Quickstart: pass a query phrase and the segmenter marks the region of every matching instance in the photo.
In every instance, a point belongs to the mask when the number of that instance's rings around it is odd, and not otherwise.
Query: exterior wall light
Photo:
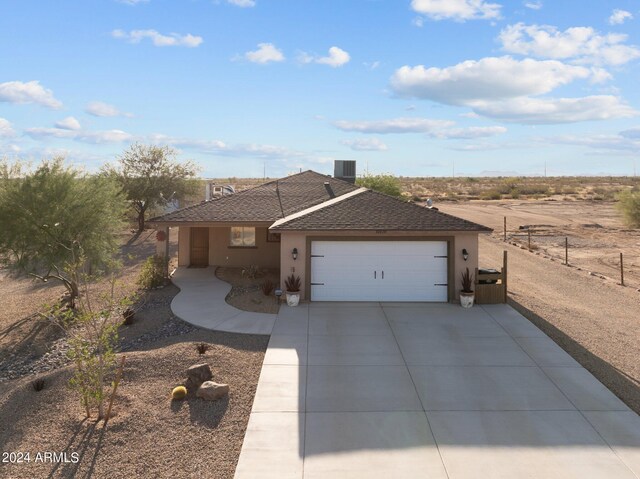
[[[292,253],[292,257],[294,261],[296,260],[298,256],[298,252],[297,248],[293,248]]]
[[[462,250],[462,254],[464,261],[467,261],[469,256],[468,250],[464,249]]]

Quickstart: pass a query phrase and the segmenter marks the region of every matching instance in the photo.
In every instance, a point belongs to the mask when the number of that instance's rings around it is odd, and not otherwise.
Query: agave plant
[[[470,272],[468,267],[467,267],[465,272],[461,272],[462,292],[465,293],[473,293],[473,276]]]
[[[299,276],[294,276],[296,275],[292,274],[286,278],[285,281],[285,285],[287,292],[299,292],[301,287],[301,280]]]

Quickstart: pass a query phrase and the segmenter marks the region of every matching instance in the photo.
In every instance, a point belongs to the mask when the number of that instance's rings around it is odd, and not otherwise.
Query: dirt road
[[[564,266],[558,261],[552,261],[488,236],[482,236],[480,242],[481,266],[501,266],[503,250],[507,249],[509,258],[509,282],[508,286],[510,297],[536,315],[530,319],[631,407],[640,414],[640,293],[629,287],[622,287],[612,281],[590,276],[586,271]]]

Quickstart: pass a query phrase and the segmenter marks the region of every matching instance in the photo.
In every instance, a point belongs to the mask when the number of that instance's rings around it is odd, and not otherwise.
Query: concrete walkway
[[[236,479],[252,478],[452,478],[598,478],[640,478],[640,418],[530,322],[506,305],[477,306],[468,311],[451,304],[312,303],[293,308],[283,306],[275,321],[235,475]]]
[[[181,268],[176,269],[171,280],[180,288],[180,292],[175,296],[171,304],[171,308],[174,314],[181,319],[194,325],[208,329],[229,332],[251,334],[271,334],[276,318],[276,314],[257,313],[242,311],[226,303],[225,299],[231,288],[229,284],[215,277],[215,267],[201,268]]]

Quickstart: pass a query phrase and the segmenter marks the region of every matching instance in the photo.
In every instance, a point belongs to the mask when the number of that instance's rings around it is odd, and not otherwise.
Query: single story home
[[[149,223],[164,233],[158,235],[158,253],[165,253],[169,227],[179,227],[178,267],[202,267],[211,266],[244,267],[249,265],[280,270],[282,287],[287,276],[293,273],[302,279],[301,299],[313,301],[383,301],[450,302],[458,299],[462,272],[468,267],[472,273],[478,265],[478,234],[492,230],[484,226],[425,207],[357,186],[351,182],[310,171],[305,171],[230,195],[226,195],[153,218]]]

